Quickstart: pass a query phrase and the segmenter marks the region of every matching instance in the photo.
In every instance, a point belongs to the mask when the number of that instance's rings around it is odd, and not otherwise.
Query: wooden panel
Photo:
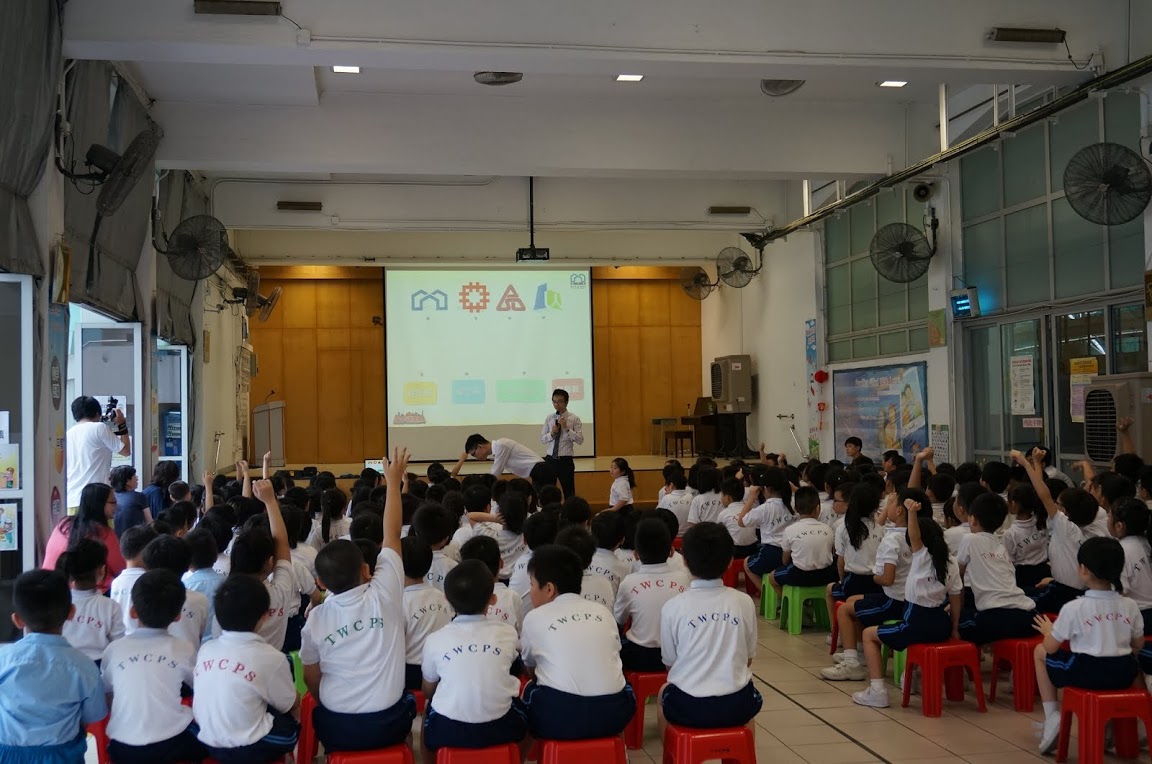
[[[351,372],[351,355],[349,351],[318,351],[319,371],[316,388],[318,407],[316,413],[317,421],[317,460],[321,463],[347,462],[360,458],[359,443],[354,444],[349,436],[352,428],[353,410],[351,397],[349,393],[349,380]]]
[[[283,301],[284,305],[283,318],[283,326],[287,329],[315,329],[317,325],[317,285],[312,282],[284,282],[284,287]]]
[[[253,325],[250,335],[250,342],[257,357],[258,375],[251,383],[251,406],[261,405],[272,390],[277,391],[267,400],[283,400],[284,388],[283,382],[284,362],[282,331],[278,329],[269,329]]]
[[[352,366],[351,377],[353,381],[352,396],[358,403],[359,408],[354,409],[358,414],[363,454],[361,458],[380,458],[386,451],[385,366],[383,327],[351,328]]]
[[[609,300],[609,293],[612,286],[607,283],[594,281],[592,285],[592,315],[594,327],[603,327],[611,325],[611,314]]]
[[[678,281],[666,283],[666,287],[669,297],[669,321],[671,326],[701,326],[701,302],[692,298],[685,294]]]
[[[694,405],[696,398],[704,394],[701,389],[702,385],[701,368],[701,333],[699,327],[672,327],[670,344],[675,362],[675,372],[672,378],[672,409],[678,417],[687,411],[688,406]]]
[[[640,330],[636,327],[620,327],[613,329],[609,345],[609,363],[611,367],[612,424],[615,429],[613,441],[614,449],[611,455],[623,455],[641,453],[645,450],[645,433],[641,408],[639,404],[639,356]]]
[[[262,279],[325,280],[335,279],[340,280],[369,280],[379,282],[383,280],[384,269],[359,266],[263,266],[258,269]]]
[[[666,327],[670,325],[670,306],[669,295],[665,283],[654,281],[638,282],[639,304],[639,325],[649,327]]]
[[[317,388],[318,362],[316,343],[316,330],[312,328],[300,328],[285,332],[283,342],[284,354],[288,364],[284,380],[284,398],[286,403],[285,448],[287,461],[312,464],[318,461],[318,431],[317,427],[318,409],[320,401]]]
[[[609,361],[609,346],[612,329],[607,328],[593,328],[593,374],[595,394],[596,447],[597,453],[611,453],[613,449],[613,436],[611,394],[611,367]]]
[[[381,282],[361,281],[359,282],[349,282],[349,326],[353,328],[368,328],[373,326],[373,318],[379,318],[382,322],[384,314],[384,303],[383,288]]]
[[[316,322],[316,327],[320,329],[341,329],[350,326],[349,310],[350,294],[349,281],[323,281],[315,283],[317,309]]]
[[[639,326],[639,283],[620,281],[618,282],[609,282],[609,294],[610,314],[612,318],[612,326]]]
[[[664,281],[678,279],[681,268],[677,266],[623,266],[619,267],[599,266],[591,268],[593,280],[629,280],[636,281],[649,280]]]
[[[639,364],[642,373],[639,377],[640,396],[638,401],[642,414],[642,429],[645,434],[650,432],[652,418],[680,415],[678,410],[674,409],[672,392],[673,356],[670,346],[671,329],[667,326],[645,327],[640,329]],[[649,444],[650,440],[646,437],[644,443]]]

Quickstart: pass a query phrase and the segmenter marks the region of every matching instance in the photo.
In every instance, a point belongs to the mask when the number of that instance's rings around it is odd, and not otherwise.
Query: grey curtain
[[[0,71],[5,82],[0,89],[0,165],[0,268],[10,272],[44,276],[44,268],[27,200],[39,181],[45,167],[54,132],[55,99],[61,68],[60,7],[52,0],[3,0],[0,4]]]
[[[196,333],[191,312],[197,293],[198,282],[185,280],[174,274],[165,255],[156,253],[156,324],[158,336],[170,342],[194,347],[196,343]],[[165,234],[170,235],[180,221],[194,215],[208,214],[208,198],[198,191],[189,173],[181,171],[166,174],[160,184],[158,204],[162,214],[161,226]]]
[[[137,320],[143,317],[135,276],[149,231],[155,167],[149,166],[117,212],[103,220],[96,241],[96,264],[91,291],[87,287],[90,238],[96,218],[96,202],[100,189],[69,183],[65,194],[65,239],[71,248],[71,301],[89,304],[123,320]],[[115,84],[111,63],[95,61],[79,61],[69,74],[66,90],[68,120],[72,128],[72,148],[80,160],[92,144],[102,144],[121,154],[139,132],[152,124],[143,106],[126,83]],[[85,169],[80,162],[77,171]]]

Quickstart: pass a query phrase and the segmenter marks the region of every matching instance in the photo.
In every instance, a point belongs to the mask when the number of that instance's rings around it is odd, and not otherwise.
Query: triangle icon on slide
[[[526,306],[513,285],[509,284],[495,309],[499,312],[522,312],[526,311]]]

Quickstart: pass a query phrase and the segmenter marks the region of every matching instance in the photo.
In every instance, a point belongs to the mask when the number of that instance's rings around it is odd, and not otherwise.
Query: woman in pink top
[[[83,488],[77,515],[61,520],[51,534],[47,543],[43,567],[47,569],[54,569],[58,558],[61,554],[74,548],[81,539],[88,538],[102,543],[108,550],[105,579],[98,583],[98,588],[107,592],[112,580],[127,566],[120,552],[118,539],[108,523],[114,515],[117,505],[116,497],[110,486],[100,483],[92,483]]]

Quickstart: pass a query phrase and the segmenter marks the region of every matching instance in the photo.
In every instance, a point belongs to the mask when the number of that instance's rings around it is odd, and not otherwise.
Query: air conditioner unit
[[[1084,429],[1085,451],[1090,461],[1099,465],[1108,465],[1120,451],[1120,441],[1116,426],[1120,419],[1128,417],[1134,420],[1130,430],[1138,454],[1152,453],[1152,373],[1134,373],[1128,374],[1104,376],[1086,387],[1084,403]]]
[[[718,413],[751,413],[752,391],[751,356],[747,355],[733,355],[716,358],[711,365],[711,393]]]

